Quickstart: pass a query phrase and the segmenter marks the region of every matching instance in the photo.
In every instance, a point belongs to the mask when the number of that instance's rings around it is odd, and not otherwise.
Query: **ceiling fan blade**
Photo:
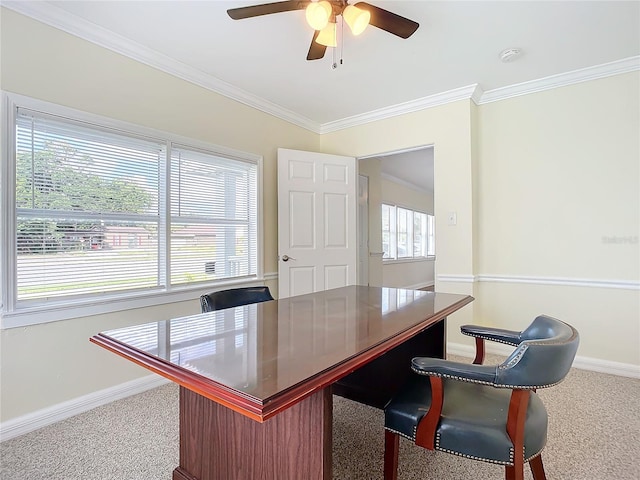
[[[323,58],[325,54],[327,47],[318,43],[315,41],[321,31],[315,31],[312,39],[307,57],[307,60],[315,60]]]
[[[227,10],[228,15],[233,19],[236,20],[271,14],[303,9],[307,7],[310,2],[308,1],[280,1],[278,2],[270,3],[250,6],[231,9]]]
[[[365,2],[360,2],[354,5],[364,10],[370,11],[371,16],[369,24],[405,39],[409,37],[418,29],[419,25],[418,23],[411,20],[388,11]]]

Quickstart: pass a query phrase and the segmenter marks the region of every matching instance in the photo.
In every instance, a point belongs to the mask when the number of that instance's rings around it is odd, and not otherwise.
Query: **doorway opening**
[[[363,236],[368,230],[367,241],[358,241],[359,259],[368,258],[367,278],[364,271],[359,276],[359,284],[402,288],[421,289],[433,287],[435,283],[435,256],[433,248],[435,241],[435,232],[431,229],[431,250],[427,253],[425,247],[427,239],[421,238],[427,230],[420,228],[420,221],[434,216],[434,145],[415,148],[358,158],[358,174],[367,178],[368,194],[368,216],[359,210],[358,221],[358,233]],[[389,227],[389,217],[385,217],[383,229],[383,204],[386,211],[390,209],[400,212],[400,224],[397,216],[391,219],[394,225]],[[390,248],[389,235],[396,235],[401,243],[401,249]],[[412,220],[415,216],[415,228]],[[430,218],[431,226],[435,222]]]

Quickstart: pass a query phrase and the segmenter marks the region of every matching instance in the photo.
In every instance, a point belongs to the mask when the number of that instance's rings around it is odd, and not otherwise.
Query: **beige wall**
[[[463,101],[322,136],[322,148],[330,151],[366,155],[433,143],[435,147],[435,212],[437,223],[438,252],[436,266],[436,290],[474,294],[472,322],[519,330],[540,313],[554,315],[575,325],[583,336],[578,354],[589,359],[640,366],[639,220],[640,216],[640,73],[634,72],[478,106]],[[457,330],[461,319],[457,314],[449,325],[449,341],[470,344]],[[447,213],[457,212],[458,226],[446,225]]]
[[[408,208],[414,209],[429,214],[433,214],[433,193],[428,192],[410,188],[401,184],[388,179],[382,178],[382,201],[391,203]]]
[[[0,85],[1,89],[264,156],[264,206],[265,272],[277,272],[276,179],[276,147],[313,150],[360,157],[427,145],[435,145],[435,208],[438,250],[436,289],[475,295],[476,301],[449,319],[449,341],[470,343],[457,333],[458,325],[472,321],[520,329],[537,313],[554,314],[576,324],[583,338],[578,355],[639,365],[638,290],[466,281],[477,275],[525,276],[638,281],[638,244],[604,244],[603,236],[638,235],[639,73],[627,74],[475,107],[471,101],[461,101],[320,136],[24,17],[2,9]],[[148,374],[143,370],[89,343],[87,338],[97,331],[196,312],[199,306],[194,301],[0,331],[1,421],[7,420]],[[447,212],[457,212],[458,225],[446,225]]]
[[[636,365],[640,364],[640,292],[636,288],[640,276],[640,122],[640,75],[636,72],[583,83],[484,105],[478,108],[478,166],[476,186],[478,191],[478,274],[517,277],[577,279],[586,286],[566,286],[481,282],[476,303],[479,321],[509,327],[540,313],[554,315],[571,323],[582,333],[579,355]],[[636,282],[635,289],[601,288],[594,285],[605,281]],[[629,243],[610,243],[611,238],[630,238]]]
[[[443,292],[468,294],[475,295],[476,284],[438,280],[438,275],[453,275],[468,277],[473,276],[473,220],[472,195],[473,191],[471,161],[471,101],[460,101],[452,103],[323,135],[321,136],[321,147],[324,152],[365,157],[417,147],[434,145],[434,210],[436,219],[437,259],[435,267],[436,277],[436,289]],[[449,318],[448,331],[448,341],[469,342],[459,332],[459,325],[474,321],[474,302]],[[457,212],[457,226],[448,226],[446,222],[447,212]]]
[[[260,155],[264,157],[264,272],[277,272],[277,238],[276,149],[280,147],[307,150],[319,150],[318,135],[199,87],[27,18],[3,8],[0,27],[1,52],[0,89],[97,114]],[[88,338],[98,332],[124,325],[164,319],[199,312],[199,303],[195,300],[167,306],[139,309],[42,325],[0,331],[0,420],[6,420],[150,373],[88,342]],[[277,293],[277,285],[272,281],[269,286]]]

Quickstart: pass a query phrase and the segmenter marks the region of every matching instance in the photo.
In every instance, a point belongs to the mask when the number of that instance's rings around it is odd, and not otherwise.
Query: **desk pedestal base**
[[[173,471],[173,480],[297,480],[302,479],[331,480],[332,424],[332,400],[330,387],[318,392],[262,423],[253,420],[180,386],[180,466]]]

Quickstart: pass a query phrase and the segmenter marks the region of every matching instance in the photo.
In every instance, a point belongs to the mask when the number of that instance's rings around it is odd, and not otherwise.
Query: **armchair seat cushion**
[[[513,465],[514,461],[513,445],[506,431],[507,416],[509,409],[511,390],[495,388],[491,386],[448,379],[443,379],[444,398],[441,419],[436,431],[435,449],[477,460],[506,465]],[[415,441],[417,425],[429,409],[431,404],[431,388],[429,378],[415,373],[408,382],[385,408],[385,428]],[[525,423],[524,447],[525,462],[539,454],[544,447],[547,435],[547,414],[544,406],[536,393],[531,392]]]

